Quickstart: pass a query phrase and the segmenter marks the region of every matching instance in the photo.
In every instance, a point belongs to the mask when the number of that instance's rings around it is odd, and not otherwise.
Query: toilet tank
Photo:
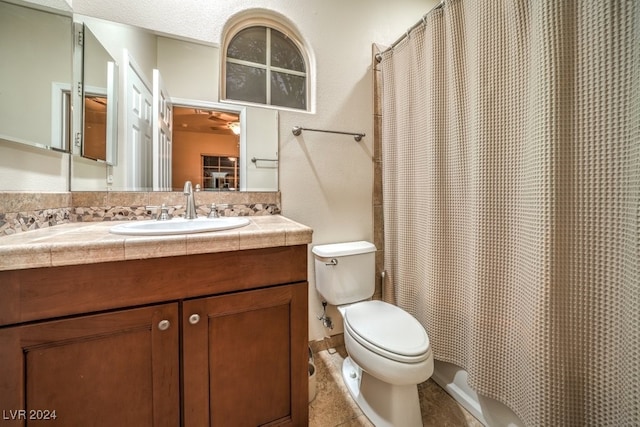
[[[315,286],[319,293],[329,304],[336,305],[346,304],[368,299],[373,295],[375,288],[375,255],[376,247],[372,243],[363,241],[316,245],[312,250],[315,258]]]

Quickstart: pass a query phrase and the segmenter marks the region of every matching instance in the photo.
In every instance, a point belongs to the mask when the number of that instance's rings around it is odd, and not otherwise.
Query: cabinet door
[[[255,426],[267,424],[308,425],[308,389],[307,282],[187,301],[183,304],[183,359],[184,427],[217,426]]]
[[[4,421],[11,425],[21,425],[102,426],[179,426],[179,329],[178,303],[170,304],[26,325],[0,329],[0,397]],[[36,420],[48,415],[50,419]],[[51,419],[54,410],[56,419]]]

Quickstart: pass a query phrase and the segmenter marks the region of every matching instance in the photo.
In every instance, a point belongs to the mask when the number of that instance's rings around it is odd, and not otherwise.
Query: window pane
[[[305,72],[305,64],[297,46],[287,37],[282,33],[274,29],[271,29],[271,65],[276,67],[303,72]]]
[[[219,190],[217,191],[236,189],[238,186],[238,176],[237,163],[228,157],[212,156],[206,156],[202,155],[203,167],[202,175],[203,181],[204,190]]]
[[[235,64],[227,62],[226,79],[226,97],[229,99],[266,104],[266,70],[243,65]]]
[[[241,31],[233,37],[228,47],[227,53],[227,57],[262,64],[266,64],[266,27],[251,27]]]
[[[303,77],[273,71],[271,74],[271,104],[286,107],[300,109],[306,109],[306,79]]]
[[[227,157],[223,157],[221,158],[220,159],[220,164],[222,168],[226,171],[227,169],[231,168],[231,172],[232,171],[235,166],[235,162],[229,159],[231,158]]]
[[[205,167],[209,167],[218,166],[219,164],[219,157],[209,156],[203,156],[203,163]]]

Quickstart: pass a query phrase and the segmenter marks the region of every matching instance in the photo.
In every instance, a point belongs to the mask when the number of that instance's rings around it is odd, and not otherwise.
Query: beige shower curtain
[[[383,174],[385,265],[398,304],[419,318],[429,333],[435,358],[466,368],[470,385],[478,392],[506,403],[528,426],[639,426],[640,418],[640,1],[630,0],[447,0],[442,8],[427,15],[423,23],[395,48],[383,54]]]

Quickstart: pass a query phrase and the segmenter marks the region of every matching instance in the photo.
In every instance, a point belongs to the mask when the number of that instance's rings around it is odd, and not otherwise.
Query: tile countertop
[[[109,233],[109,228],[122,222],[101,222],[71,223],[0,237],[0,270],[10,270],[106,262],[138,259],[166,257],[282,246],[290,246],[311,243],[312,229],[280,215],[249,216],[250,224],[240,228],[211,232],[162,236],[138,236],[118,235]]]

